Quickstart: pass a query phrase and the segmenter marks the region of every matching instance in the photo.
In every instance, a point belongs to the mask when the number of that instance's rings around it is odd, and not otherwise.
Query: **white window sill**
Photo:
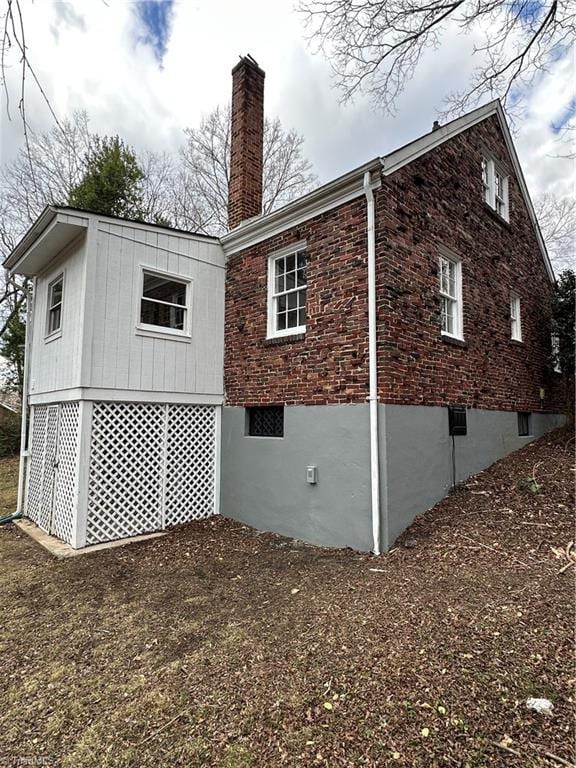
[[[284,436],[265,435],[259,436],[261,435],[255,435],[245,434],[244,436],[247,438],[259,440],[283,440]]]
[[[164,330],[152,330],[148,328],[136,327],[135,334],[146,337],[187,343],[191,343],[191,335],[178,332],[172,332],[168,329]]]
[[[456,341],[463,342],[464,344],[465,340],[464,337],[459,335],[452,334],[441,330],[441,334],[443,338],[451,339]]]
[[[269,340],[287,338],[294,336],[305,334],[306,330],[306,326],[295,327],[285,331],[278,331],[267,335],[266,339]]]
[[[49,343],[57,339],[61,338],[62,334],[62,330],[60,329],[44,337],[44,341],[45,343]]]

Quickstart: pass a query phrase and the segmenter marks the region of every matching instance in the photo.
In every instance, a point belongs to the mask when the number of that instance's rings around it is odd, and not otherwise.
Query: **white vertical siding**
[[[96,241],[94,273],[94,312],[84,387],[144,391],[222,395],[223,389],[224,257],[219,243],[123,222],[99,220]],[[140,272],[143,265],[192,279],[192,338],[190,342],[138,335],[135,331],[139,308]]]
[[[85,236],[83,236],[67,247],[37,279],[33,323],[33,334],[31,350],[30,391],[32,395],[75,387],[79,385],[81,353],[81,324],[84,271],[84,266],[86,255]],[[64,275],[64,295],[62,307],[62,332],[58,338],[46,340],[48,286],[62,271]]]

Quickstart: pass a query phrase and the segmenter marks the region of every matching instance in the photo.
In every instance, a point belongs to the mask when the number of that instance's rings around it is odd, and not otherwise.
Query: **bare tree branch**
[[[203,118],[198,129],[185,129],[186,143],[180,154],[181,166],[176,175],[175,192],[173,201],[174,221],[181,227],[218,235],[227,231],[227,217],[230,152],[230,106],[216,108],[212,113]],[[263,200],[263,212],[267,213],[281,206],[312,188],[316,181],[309,162],[303,155],[303,138],[293,131],[285,131],[278,118],[271,120],[266,118],[264,129]]]
[[[576,0],[429,0],[423,3],[418,0],[300,0],[299,9],[303,14],[310,30],[310,38],[330,58],[336,83],[345,101],[362,92],[367,93],[378,106],[392,113],[406,84],[413,76],[425,52],[441,45],[448,28],[455,29],[460,33],[484,37],[484,44],[476,46],[474,54],[477,64],[468,87],[463,92],[448,94],[444,116],[459,114],[475,106],[487,96],[500,97],[509,111],[518,103],[521,87],[527,85],[569,51],[576,34]]]

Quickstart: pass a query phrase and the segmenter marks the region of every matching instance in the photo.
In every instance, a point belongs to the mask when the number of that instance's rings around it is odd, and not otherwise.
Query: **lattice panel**
[[[45,441],[47,410],[47,406],[34,406],[31,410],[31,423],[30,454],[28,468],[26,503],[26,515],[37,524],[39,522],[42,496],[42,484],[44,460]]]
[[[87,544],[122,538],[160,529],[162,525],[162,505],[163,491],[165,407],[161,405],[137,403],[99,403],[93,405],[90,468],[88,495]]]
[[[76,478],[77,474],[78,446],[79,406],[77,402],[61,403],[58,430],[58,438],[56,484],[54,496],[51,530],[50,532],[68,543],[72,543],[74,510],[76,504],[77,490]]]
[[[52,405],[47,407],[45,434],[44,456],[42,486],[42,491],[40,503],[40,512],[38,524],[45,531],[50,532],[51,524],[55,482],[58,429],[59,409],[58,405]]]
[[[168,405],[167,428],[165,511],[165,525],[169,526],[209,516],[214,512],[216,434],[215,408],[206,406]]]

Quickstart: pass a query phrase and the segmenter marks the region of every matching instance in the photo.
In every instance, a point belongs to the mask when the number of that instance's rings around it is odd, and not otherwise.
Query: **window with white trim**
[[[49,284],[48,289],[47,320],[46,335],[50,336],[60,331],[62,323],[63,289],[64,281],[64,274],[62,273]]]
[[[142,291],[140,300],[139,319],[139,328],[146,330],[163,332],[179,335],[187,335],[189,331],[190,291],[190,281],[144,268],[142,274]]]
[[[521,309],[521,304],[520,297],[516,294],[512,293],[510,297],[510,307],[511,329],[511,339],[518,341],[522,341]]]
[[[441,254],[439,258],[439,289],[441,300],[441,331],[443,335],[463,339],[462,283],[461,274],[461,262]]]
[[[508,183],[508,177],[500,168],[493,159],[483,156],[481,162],[481,172],[484,200],[497,214],[507,221],[509,220]]]
[[[302,248],[290,253],[270,257],[268,276],[268,338],[279,337],[302,333],[306,330],[307,259],[306,250]]]

